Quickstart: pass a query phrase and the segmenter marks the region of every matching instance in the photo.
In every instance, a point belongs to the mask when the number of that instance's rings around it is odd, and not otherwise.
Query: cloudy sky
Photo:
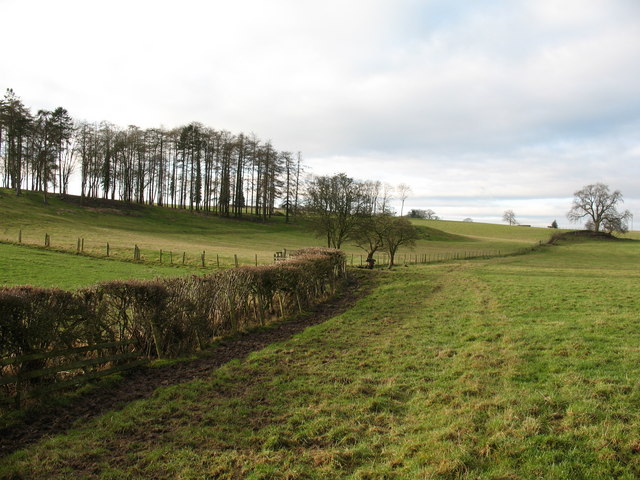
[[[430,208],[445,219],[499,222],[505,209],[513,209],[520,222],[543,226],[556,219],[561,226],[570,226],[565,218],[574,191],[589,183],[603,182],[623,192],[626,206],[640,219],[640,1],[636,0],[269,0],[152,0],[0,0],[1,30],[0,89],[13,88],[30,109],[66,107],[74,118],[145,127],[175,127],[195,120],[213,128],[255,134],[280,150],[301,151],[309,170],[317,174],[344,172],[357,178],[409,184],[413,192],[404,208]]]

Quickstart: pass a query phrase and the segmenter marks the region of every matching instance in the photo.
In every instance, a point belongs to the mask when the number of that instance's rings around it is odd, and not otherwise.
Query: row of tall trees
[[[72,151],[71,147],[74,130],[74,122],[65,109],[60,107],[52,111],[40,110],[33,116],[13,91],[9,89],[0,103],[0,153],[2,157],[1,169],[3,186],[14,188],[18,194],[23,187],[44,192],[45,201],[49,187],[62,191],[66,191],[73,166]]]
[[[24,188],[42,191],[46,197],[48,190],[68,194],[70,177],[76,168],[80,174],[80,191],[82,198],[104,198],[216,212],[225,216],[239,216],[249,213],[265,218],[273,214],[277,199],[281,199],[288,219],[297,210],[300,191],[302,167],[301,155],[276,150],[269,141],[263,142],[254,135],[235,134],[194,123],[174,129],[154,128],[144,129],[134,126],[122,128],[108,122],[94,123],[74,121],[62,107],[52,111],[39,110],[34,116],[10,88],[0,103],[0,148],[2,185],[19,193]]]

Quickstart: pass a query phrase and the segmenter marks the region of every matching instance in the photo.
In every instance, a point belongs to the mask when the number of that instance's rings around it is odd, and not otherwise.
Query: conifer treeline
[[[217,130],[195,123],[169,130],[162,128],[141,129],[135,126],[122,128],[107,122],[93,123],[74,121],[65,109],[60,107],[53,111],[39,110],[35,116],[9,88],[0,103],[0,171],[2,185],[19,193],[23,188],[41,191],[46,195],[49,191],[67,194],[72,173],[78,170],[81,181],[80,186],[82,198],[104,198],[169,206],[194,210],[212,211],[224,216],[241,216],[246,212],[265,218],[273,214],[277,199],[281,198],[287,217],[297,208],[302,167],[300,154],[276,150],[269,141],[263,142],[254,135],[235,134],[222,130]]]

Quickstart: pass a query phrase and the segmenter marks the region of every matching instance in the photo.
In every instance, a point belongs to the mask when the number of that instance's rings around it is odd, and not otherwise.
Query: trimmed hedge
[[[322,301],[335,292],[346,271],[345,255],[337,250],[315,248],[302,250],[289,260],[268,266],[244,267],[221,271],[209,275],[139,281],[113,281],[73,292],[32,287],[9,287],[0,289],[0,358],[9,358],[37,352],[43,352],[113,341],[133,341],[135,350],[141,355],[149,357],[170,357],[204,348],[215,338],[278,319]]]

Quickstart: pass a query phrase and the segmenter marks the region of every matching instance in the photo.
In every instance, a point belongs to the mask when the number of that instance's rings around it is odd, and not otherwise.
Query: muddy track
[[[335,298],[315,307],[303,315],[275,324],[269,328],[238,335],[222,341],[215,349],[193,360],[160,367],[135,369],[124,376],[122,380],[108,387],[95,389],[75,400],[68,405],[35,413],[21,423],[0,431],[0,458],[38,441],[43,438],[63,433],[73,426],[110,411],[121,409],[129,402],[150,397],[158,387],[178,384],[208,377],[212,371],[231,360],[243,358],[250,353],[261,349],[270,344],[288,339],[308,327],[322,322],[349,309],[360,298],[366,295],[372,288],[372,282],[369,275],[356,274],[352,276],[340,295]]]

